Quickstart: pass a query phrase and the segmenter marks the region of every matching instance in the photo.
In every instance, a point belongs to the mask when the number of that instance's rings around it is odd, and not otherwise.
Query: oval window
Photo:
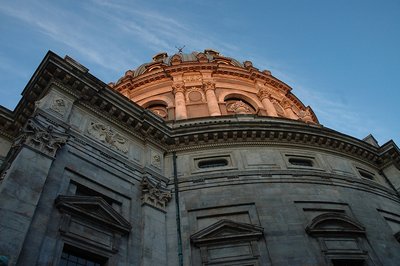
[[[373,174],[371,174],[365,171],[359,170],[360,175],[364,178],[372,180],[374,180],[374,178]]]
[[[203,169],[206,168],[221,167],[226,166],[228,165],[228,161],[225,159],[213,159],[211,160],[205,160],[198,162],[198,167]]]

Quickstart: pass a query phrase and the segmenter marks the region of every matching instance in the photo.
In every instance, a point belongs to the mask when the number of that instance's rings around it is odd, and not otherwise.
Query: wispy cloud
[[[147,8],[134,2],[122,2],[94,0],[90,2],[83,2],[79,6],[80,10],[75,12],[70,9],[64,9],[49,2],[43,1],[39,2],[35,1],[23,4],[13,3],[8,3],[0,6],[0,12],[23,22],[34,30],[53,40],[70,48],[77,53],[78,61],[88,62],[94,65],[96,70],[103,68],[101,72],[106,73],[108,69],[115,73],[119,73],[136,66],[143,62],[149,61],[148,53],[144,59],[143,51],[150,50],[154,53],[162,51],[175,52],[175,46],[185,45],[189,51],[213,47],[218,47],[227,53],[238,49],[234,45],[224,42],[222,38],[214,38],[207,32],[202,32],[194,29],[197,25],[191,25],[186,21],[181,21],[179,14],[164,14]]]

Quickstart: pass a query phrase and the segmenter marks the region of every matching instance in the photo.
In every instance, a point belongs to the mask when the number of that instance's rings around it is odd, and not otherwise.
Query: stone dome
[[[272,75],[270,71],[266,70],[261,71],[252,65],[251,61],[240,62],[232,58],[223,56],[217,50],[207,49],[202,52],[193,52],[188,54],[178,53],[171,56],[164,52],[157,54],[152,58],[152,62],[143,64],[134,70],[129,70],[115,83],[110,83],[109,86],[143,107],[149,110],[166,120],[179,120],[200,117],[234,115],[253,115],[298,120],[308,123],[318,124],[318,120],[311,108],[305,105],[292,93],[289,86]]]

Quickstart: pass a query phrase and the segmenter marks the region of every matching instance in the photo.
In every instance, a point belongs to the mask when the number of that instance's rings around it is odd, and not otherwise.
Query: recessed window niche
[[[228,168],[232,166],[232,162],[230,156],[228,155],[226,156],[216,156],[210,157],[196,158],[194,159],[195,169],[199,170],[200,171],[205,171],[209,170],[211,171],[213,170],[224,169]]]

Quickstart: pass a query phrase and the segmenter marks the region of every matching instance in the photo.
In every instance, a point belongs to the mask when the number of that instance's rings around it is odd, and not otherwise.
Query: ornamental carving
[[[120,134],[115,132],[115,130],[111,128],[111,127],[98,122],[94,122],[92,121],[89,125],[88,130],[87,130],[90,135],[96,139],[121,152],[126,153],[128,152],[128,149],[127,140],[120,135]]]
[[[201,82],[202,80],[202,76],[200,75],[189,75],[191,76],[187,76],[183,77],[183,81],[186,83],[191,82]]]
[[[242,101],[238,100],[227,104],[227,110],[228,112],[232,112],[238,114],[251,114],[252,112],[252,108],[247,104]]]
[[[28,145],[28,146],[46,154],[52,157],[54,157],[58,149],[65,144],[68,137],[68,135],[61,133],[54,132],[54,129],[52,125],[46,126],[42,125],[41,123],[34,119],[29,119],[24,129],[21,137],[15,146],[18,146],[22,144]]]
[[[203,84],[204,90],[204,91],[211,90],[209,89],[214,90],[215,88],[215,83],[210,81],[208,81]]]
[[[160,183],[156,184],[150,181],[150,179],[146,177],[145,176],[142,180],[141,184],[142,190],[142,204],[147,204],[163,211],[165,210],[167,203],[171,200],[172,196],[171,191],[168,190],[164,188],[162,188]]]
[[[176,83],[172,85],[174,95],[175,94],[179,92],[184,93],[185,91],[185,87],[183,83]]]
[[[298,114],[300,119],[306,122],[313,122],[312,116],[309,110],[307,108],[306,110],[302,111],[304,110],[299,111],[299,113]]]
[[[285,115],[284,111],[281,105],[274,99],[272,101],[274,107],[277,112],[278,115],[282,117],[286,116]]]
[[[292,108],[292,105],[290,101],[285,98],[281,101],[281,105],[282,105],[284,109]]]
[[[150,111],[164,119],[166,119],[168,115],[168,113],[166,107],[161,105],[156,105],[158,106],[153,106],[149,108]]]
[[[266,98],[271,98],[272,91],[266,88],[260,88],[259,92],[257,94],[261,101]]]
[[[63,117],[66,111],[66,104],[64,100],[60,98],[55,98],[57,99],[54,99],[50,108],[59,114]]]
[[[151,151],[151,165],[159,169],[161,169],[162,163],[161,164],[162,157],[160,153],[153,151]]]
[[[202,89],[197,87],[192,87],[186,90],[186,102],[204,102],[206,101],[204,93]]]

